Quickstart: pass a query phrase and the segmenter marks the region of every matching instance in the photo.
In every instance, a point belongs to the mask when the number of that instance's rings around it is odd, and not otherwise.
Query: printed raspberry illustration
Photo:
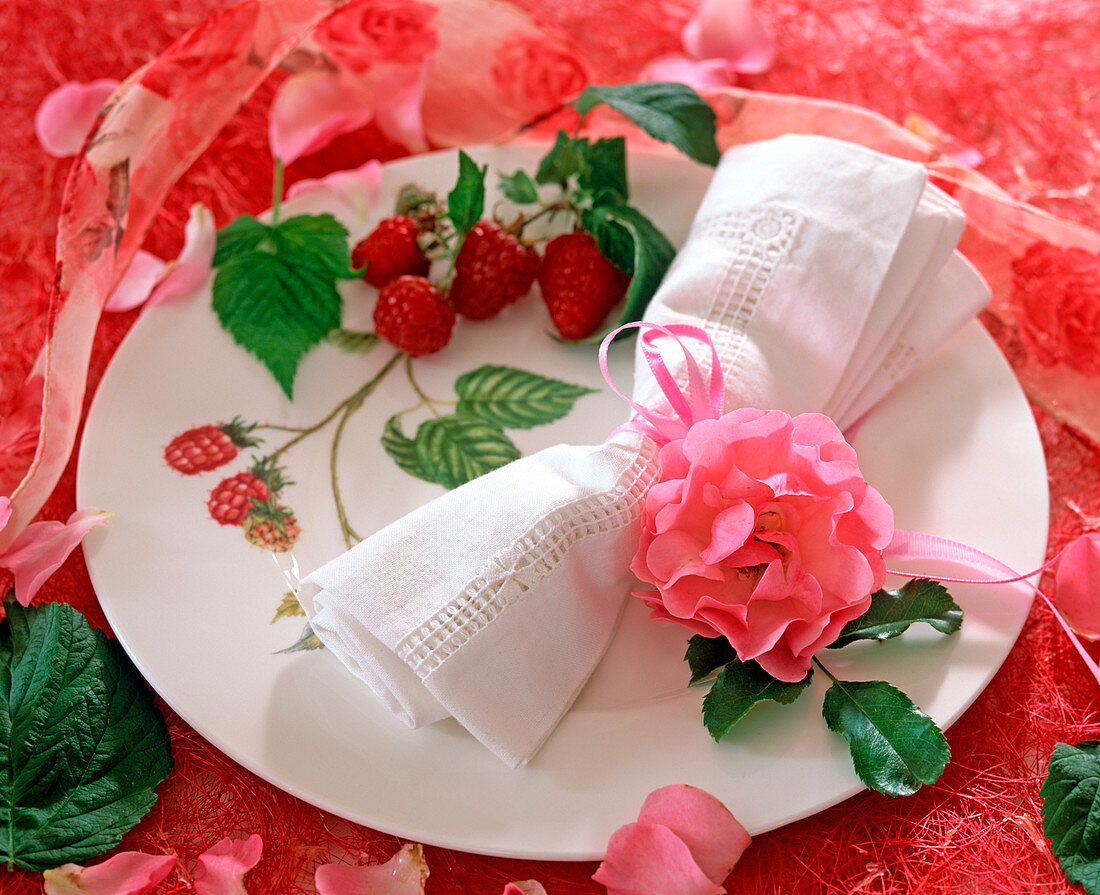
[[[212,489],[207,505],[211,518],[223,525],[239,525],[253,508],[253,501],[264,502],[268,500],[270,493],[264,482],[251,472],[241,472],[234,476],[224,479]]]
[[[384,220],[366,237],[357,243],[352,252],[352,265],[357,269],[366,264],[363,280],[379,288],[401,275],[424,275],[428,273],[430,261],[422,252],[417,241],[419,229],[416,221],[409,216],[399,215]]]
[[[208,424],[190,429],[174,437],[165,448],[164,457],[169,466],[185,475],[193,475],[217,468],[233,460],[237,455],[240,448],[256,446],[261,440],[250,436],[256,424],[246,425],[239,417],[235,417],[230,423]]]
[[[406,275],[392,280],[381,289],[373,315],[376,333],[410,356],[415,357],[438,351],[448,343],[455,321],[455,313],[452,307],[444,301],[439,291],[425,277]]]
[[[243,519],[243,526],[246,539],[253,545],[272,552],[284,552],[290,549],[301,534],[301,528],[291,510],[287,507],[276,504],[274,499],[269,499],[263,506],[252,509]]]
[[[630,278],[611,263],[600,251],[595,238],[583,231],[558,235],[547,244],[538,278],[541,292],[555,327],[564,339],[575,340],[586,338],[597,331],[609,311],[625,294]]]
[[[482,320],[493,317],[509,304],[519,299],[530,291],[539,269],[540,262],[537,253],[494,222],[480,221],[470,229],[455,260],[455,274],[449,290],[449,298],[457,313],[469,319]]]

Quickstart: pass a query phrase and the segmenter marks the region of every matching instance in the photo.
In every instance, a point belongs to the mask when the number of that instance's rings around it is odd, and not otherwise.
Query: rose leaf
[[[838,637],[828,648],[839,648],[857,640],[886,640],[900,635],[913,623],[924,622],[943,634],[949,635],[958,631],[962,623],[963,613],[944,586],[936,581],[925,579],[914,579],[907,582],[898,590],[880,590],[872,595],[872,603],[864,614],[846,624]]]
[[[766,673],[756,661],[742,662],[735,658],[722,668],[703,702],[703,714],[704,724],[716,741],[721,740],[732,728],[757,703],[766,700],[787,704],[792,703],[810,683],[813,673],[812,668],[801,681],[791,683],[779,680]]]
[[[1100,741],[1084,741],[1078,744],[1057,743],[1053,749],[1047,775],[1041,788],[1043,833],[1051,840],[1051,851],[1058,859],[1069,882],[1081,885],[1091,895],[1100,895],[1100,780]]]
[[[719,636],[710,638],[697,634],[689,638],[687,650],[684,657],[691,671],[690,683],[694,684],[706,678],[712,673],[736,658],[736,652],[727,638]]]

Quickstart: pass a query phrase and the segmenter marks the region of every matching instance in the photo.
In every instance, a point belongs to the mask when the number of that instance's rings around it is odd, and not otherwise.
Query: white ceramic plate
[[[78,502],[115,511],[110,526],[93,531],[84,544],[91,578],[114,630],[148,681],[181,716],[232,758],[291,793],[344,817],[409,839],[481,853],[562,860],[598,858],[613,830],[632,819],[646,794],[660,785],[686,781],[717,795],[754,834],[809,815],[860,790],[843,740],[827,731],[819,713],[825,685],[819,680],[793,706],[760,705],[719,745],[700,724],[701,689],[685,689],[684,630],[648,620],[640,601],[632,601],[610,653],[572,711],[529,766],[511,771],[451,721],[410,732],[325,650],[280,652],[298,640],[302,618],[273,618],[286,588],[273,554],[247,543],[240,527],[217,525],[204,505],[213,485],[248,466],[248,451],[222,469],[186,478],[167,467],[162,451],[172,437],[194,425],[244,418],[292,427],[314,422],[379,369],[392,353],[386,345],[363,357],[322,345],[304,360],[291,404],[267,373],[217,326],[207,292],[186,303],[150,308],[121,346],[100,387],[87,423],[79,461]],[[1046,539],[1047,499],[1045,467],[1032,416],[1009,368],[976,322],[905,383],[869,418],[855,439],[865,473],[894,506],[898,525],[961,539],[1024,571],[1040,563]],[[1015,640],[1031,602],[1025,589],[954,587],[967,616],[961,633],[949,638],[918,629],[887,643],[857,645],[828,656],[831,668],[849,679],[888,678],[944,725],[953,722],[987,684]],[[417,382],[432,398],[452,399],[455,376],[488,362],[507,364],[600,389],[556,423],[511,435],[525,454],[560,441],[599,443],[626,412],[601,382],[592,348],[563,347],[547,338],[542,304],[533,296],[490,323],[460,323],[450,347],[415,364]],[[398,470],[379,445],[381,429],[388,416],[417,403],[399,366],[348,422],[337,469],[352,526],[365,535],[441,491]],[[328,477],[332,426],[300,442],[283,457],[292,481],[282,494],[303,529],[293,555],[306,570],[343,549]],[[678,244],[684,237],[710,172],[675,158],[632,158],[635,200]],[[456,171],[453,155],[439,154],[387,165],[381,208],[389,208],[397,186],[412,179],[445,192]],[[373,290],[355,282],[344,286],[347,326],[366,325]],[[513,147],[480,153],[496,169],[532,168],[535,151]],[[613,357],[620,384],[629,389],[629,356]],[[406,432],[427,415],[423,409],[406,416]],[[265,430],[268,451],[287,433]]]

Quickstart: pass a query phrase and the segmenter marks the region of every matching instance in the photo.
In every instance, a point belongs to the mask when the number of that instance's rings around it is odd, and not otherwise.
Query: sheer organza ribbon
[[[716,348],[705,330],[688,324],[658,325],[642,321],[620,326],[605,337],[598,352],[600,369],[611,390],[635,410],[635,416],[612,433],[631,431],[646,435],[662,445],[684,437],[693,424],[703,419],[718,419],[723,415],[724,378]],[[1000,576],[993,578],[961,578],[888,570],[891,574],[911,578],[929,578],[948,583],[999,585],[1025,581],[1054,566],[1066,550],[1060,551],[1036,569],[1022,574],[987,553],[957,541],[916,531],[897,529],[882,555],[887,559],[926,561],[943,560]],[[640,329],[640,350],[655,380],[672,408],[671,415],[633,401],[614,384],[607,362],[608,348],[617,335],[628,329]],[[1099,685],[1100,666],[1089,654],[1080,639],[1049,597],[1028,580],[1029,586],[1042,598]],[[678,385],[656,343],[662,337],[672,338],[683,352],[688,382],[687,395]],[[708,383],[699,365],[681,337],[700,341],[711,353],[710,377]]]

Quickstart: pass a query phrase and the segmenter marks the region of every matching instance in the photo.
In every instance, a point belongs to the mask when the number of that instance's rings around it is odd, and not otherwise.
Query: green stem
[[[416,395],[420,398],[421,406],[426,406],[433,416],[439,419],[440,415],[435,409],[434,404],[440,402],[435,402],[425,394],[419,386],[413,373],[412,362],[412,357],[407,357],[405,366],[406,376],[409,383]]]
[[[817,665],[826,676],[835,684],[840,684],[840,682],[820,661],[816,656],[813,656],[811,660],[813,664]]]
[[[275,164],[272,206],[272,225],[277,224],[279,215],[281,199],[283,190],[283,164],[281,158],[276,157]]]
[[[361,404],[349,404],[345,409],[335,431],[330,452],[330,477],[332,491],[342,534],[346,545],[349,549],[362,539],[350,525],[342,499],[338,480],[337,465],[339,447],[344,429],[350,417]]]

